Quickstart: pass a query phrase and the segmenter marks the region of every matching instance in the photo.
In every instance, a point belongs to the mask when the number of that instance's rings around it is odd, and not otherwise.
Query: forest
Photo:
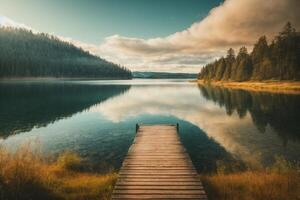
[[[252,81],[275,80],[300,80],[300,32],[298,32],[292,27],[291,23],[288,22],[280,33],[268,44],[266,36],[260,37],[254,46],[252,52],[249,54],[246,47],[244,46],[240,48],[236,57],[233,47],[227,51],[227,56],[219,58],[213,62],[208,64],[202,68],[198,76],[198,79],[206,81]]]
[[[56,37],[48,34],[42,33],[36,34],[28,30],[9,27],[0,27],[0,78],[21,77],[72,77],[114,79],[130,79],[132,75],[130,71],[124,67],[114,64],[89,53],[80,48],[79,48],[68,42],[63,41]]]

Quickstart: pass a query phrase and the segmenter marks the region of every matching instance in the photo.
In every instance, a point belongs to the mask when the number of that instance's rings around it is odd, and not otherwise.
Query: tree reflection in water
[[[76,113],[81,112],[96,104],[98,104],[110,98],[123,93],[131,87],[127,85],[106,85],[84,84],[69,82],[50,81],[48,82],[28,82],[0,83],[0,125],[0,137],[4,137],[21,132],[29,131],[34,127],[41,127],[60,119],[70,117]]]
[[[264,133],[268,125],[276,131],[285,144],[290,140],[300,140],[300,128],[299,124],[300,120],[300,95],[290,94],[284,94],[261,92],[257,92],[219,87],[208,85],[199,85],[200,92],[206,99],[214,102],[226,110],[226,112],[229,116],[235,111],[242,119],[249,111],[253,122],[260,132]]]

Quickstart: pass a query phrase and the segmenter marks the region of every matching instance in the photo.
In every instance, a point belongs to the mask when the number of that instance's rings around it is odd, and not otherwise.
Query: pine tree
[[[224,74],[222,80],[229,80],[231,76],[232,71],[232,67],[235,61],[235,53],[233,49],[231,48],[227,51],[227,55],[225,59],[226,68],[224,72]]]
[[[223,57],[219,59],[216,63],[216,73],[215,80],[219,81],[220,80],[222,79],[226,68],[226,62],[224,58]]]
[[[264,74],[265,74],[264,70],[261,69],[264,68],[269,68],[268,64],[266,63],[269,63],[270,49],[268,45],[266,36],[261,36],[258,41],[254,46],[253,50],[251,54],[251,58],[253,65],[253,70],[252,79],[255,80],[260,80],[265,79]]]
[[[0,27],[0,77],[41,77],[45,76],[58,77],[84,77],[107,78],[131,78],[131,73],[128,69],[124,68],[93,55],[67,42],[64,42],[53,36],[44,33],[38,34],[34,34],[30,31],[22,29]]]
[[[270,46],[268,44],[265,36],[260,37],[256,44],[255,44],[251,55],[248,54],[246,47],[242,47],[236,57],[232,48],[228,49],[226,58],[221,58],[212,63],[206,65],[201,71],[199,75],[199,79],[209,80],[221,80],[225,81],[230,80],[236,81],[257,80],[267,80],[271,79],[284,80],[300,80],[300,33],[293,28],[289,22],[288,22],[279,34],[272,42]]]
[[[248,53],[246,47],[242,47],[239,52],[238,56],[237,56],[235,64],[235,68],[234,75],[232,79],[236,81],[244,81],[249,80],[252,74],[252,65],[251,58]]]

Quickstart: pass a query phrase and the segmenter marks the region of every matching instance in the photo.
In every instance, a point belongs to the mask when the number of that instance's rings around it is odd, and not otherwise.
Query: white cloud
[[[70,42],[90,52],[108,60],[125,66],[135,71],[147,71],[198,72],[203,65],[225,54],[226,50],[230,47],[237,48],[244,45],[251,47],[256,40],[262,35],[266,35],[271,38],[278,33],[288,20],[299,30],[300,24],[300,13],[298,10],[300,6],[300,0],[226,0],[224,3],[211,10],[207,17],[200,21],[193,24],[187,29],[173,34],[163,38],[154,38],[148,39],[132,38],[118,35],[114,35],[106,38],[102,44],[88,44],[69,38],[58,36],[62,40]],[[23,24],[17,23],[6,17],[0,16],[0,25],[5,26],[10,26],[33,29]]]
[[[187,29],[164,38],[141,39],[137,38],[132,38],[116,35],[107,38],[100,48],[104,54],[109,51],[114,61],[124,63],[129,66],[134,65],[138,68],[159,66],[161,70],[169,70],[173,65],[184,66],[180,69],[186,68],[199,70],[199,67],[208,62],[221,55],[230,47],[236,48],[243,45],[250,46],[262,35],[266,35],[272,37],[278,32],[287,21],[289,21],[298,28],[300,27],[300,12],[298,12],[300,5],[300,0],[267,0],[263,1],[259,0],[228,0],[219,6],[211,10],[208,16],[199,22],[193,24]]]

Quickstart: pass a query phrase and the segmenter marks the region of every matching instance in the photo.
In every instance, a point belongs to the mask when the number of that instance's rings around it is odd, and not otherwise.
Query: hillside
[[[23,29],[9,28],[0,26],[0,78],[23,77],[71,77],[94,78],[98,78],[127,79],[131,78],[131,72],[125,68],[90,54],[82,49],[77,47],[70,43],[62,41],[56,37],[43,33],[35,34],[30,31]]]
[[[133,77],[136,78],[141,78],[158,79],[162,78],[165,79],[178,78],[178,79],[182,78],[183,79],[189,79],[187,78],[195,79],[197,76],[197,74],[189,73],[178,73],[160,72],[143,72],[135,71],[137,72],[132,72]]]
[[[289,81],[300,80],[300,33],[293,28],[290,23],[287,23],[282,32],[281,31],[269,45],[265,36],[261,37],[254,46],[253,50],[249,55],[246,47],[241,47],[236,57],[233,48],[229,49],[226,57],[222,57],[214,62],[209,64],[202,68],[202,69],[198,76],[198,79],[206,81],[251,81],[274,80],[287,80]]]

